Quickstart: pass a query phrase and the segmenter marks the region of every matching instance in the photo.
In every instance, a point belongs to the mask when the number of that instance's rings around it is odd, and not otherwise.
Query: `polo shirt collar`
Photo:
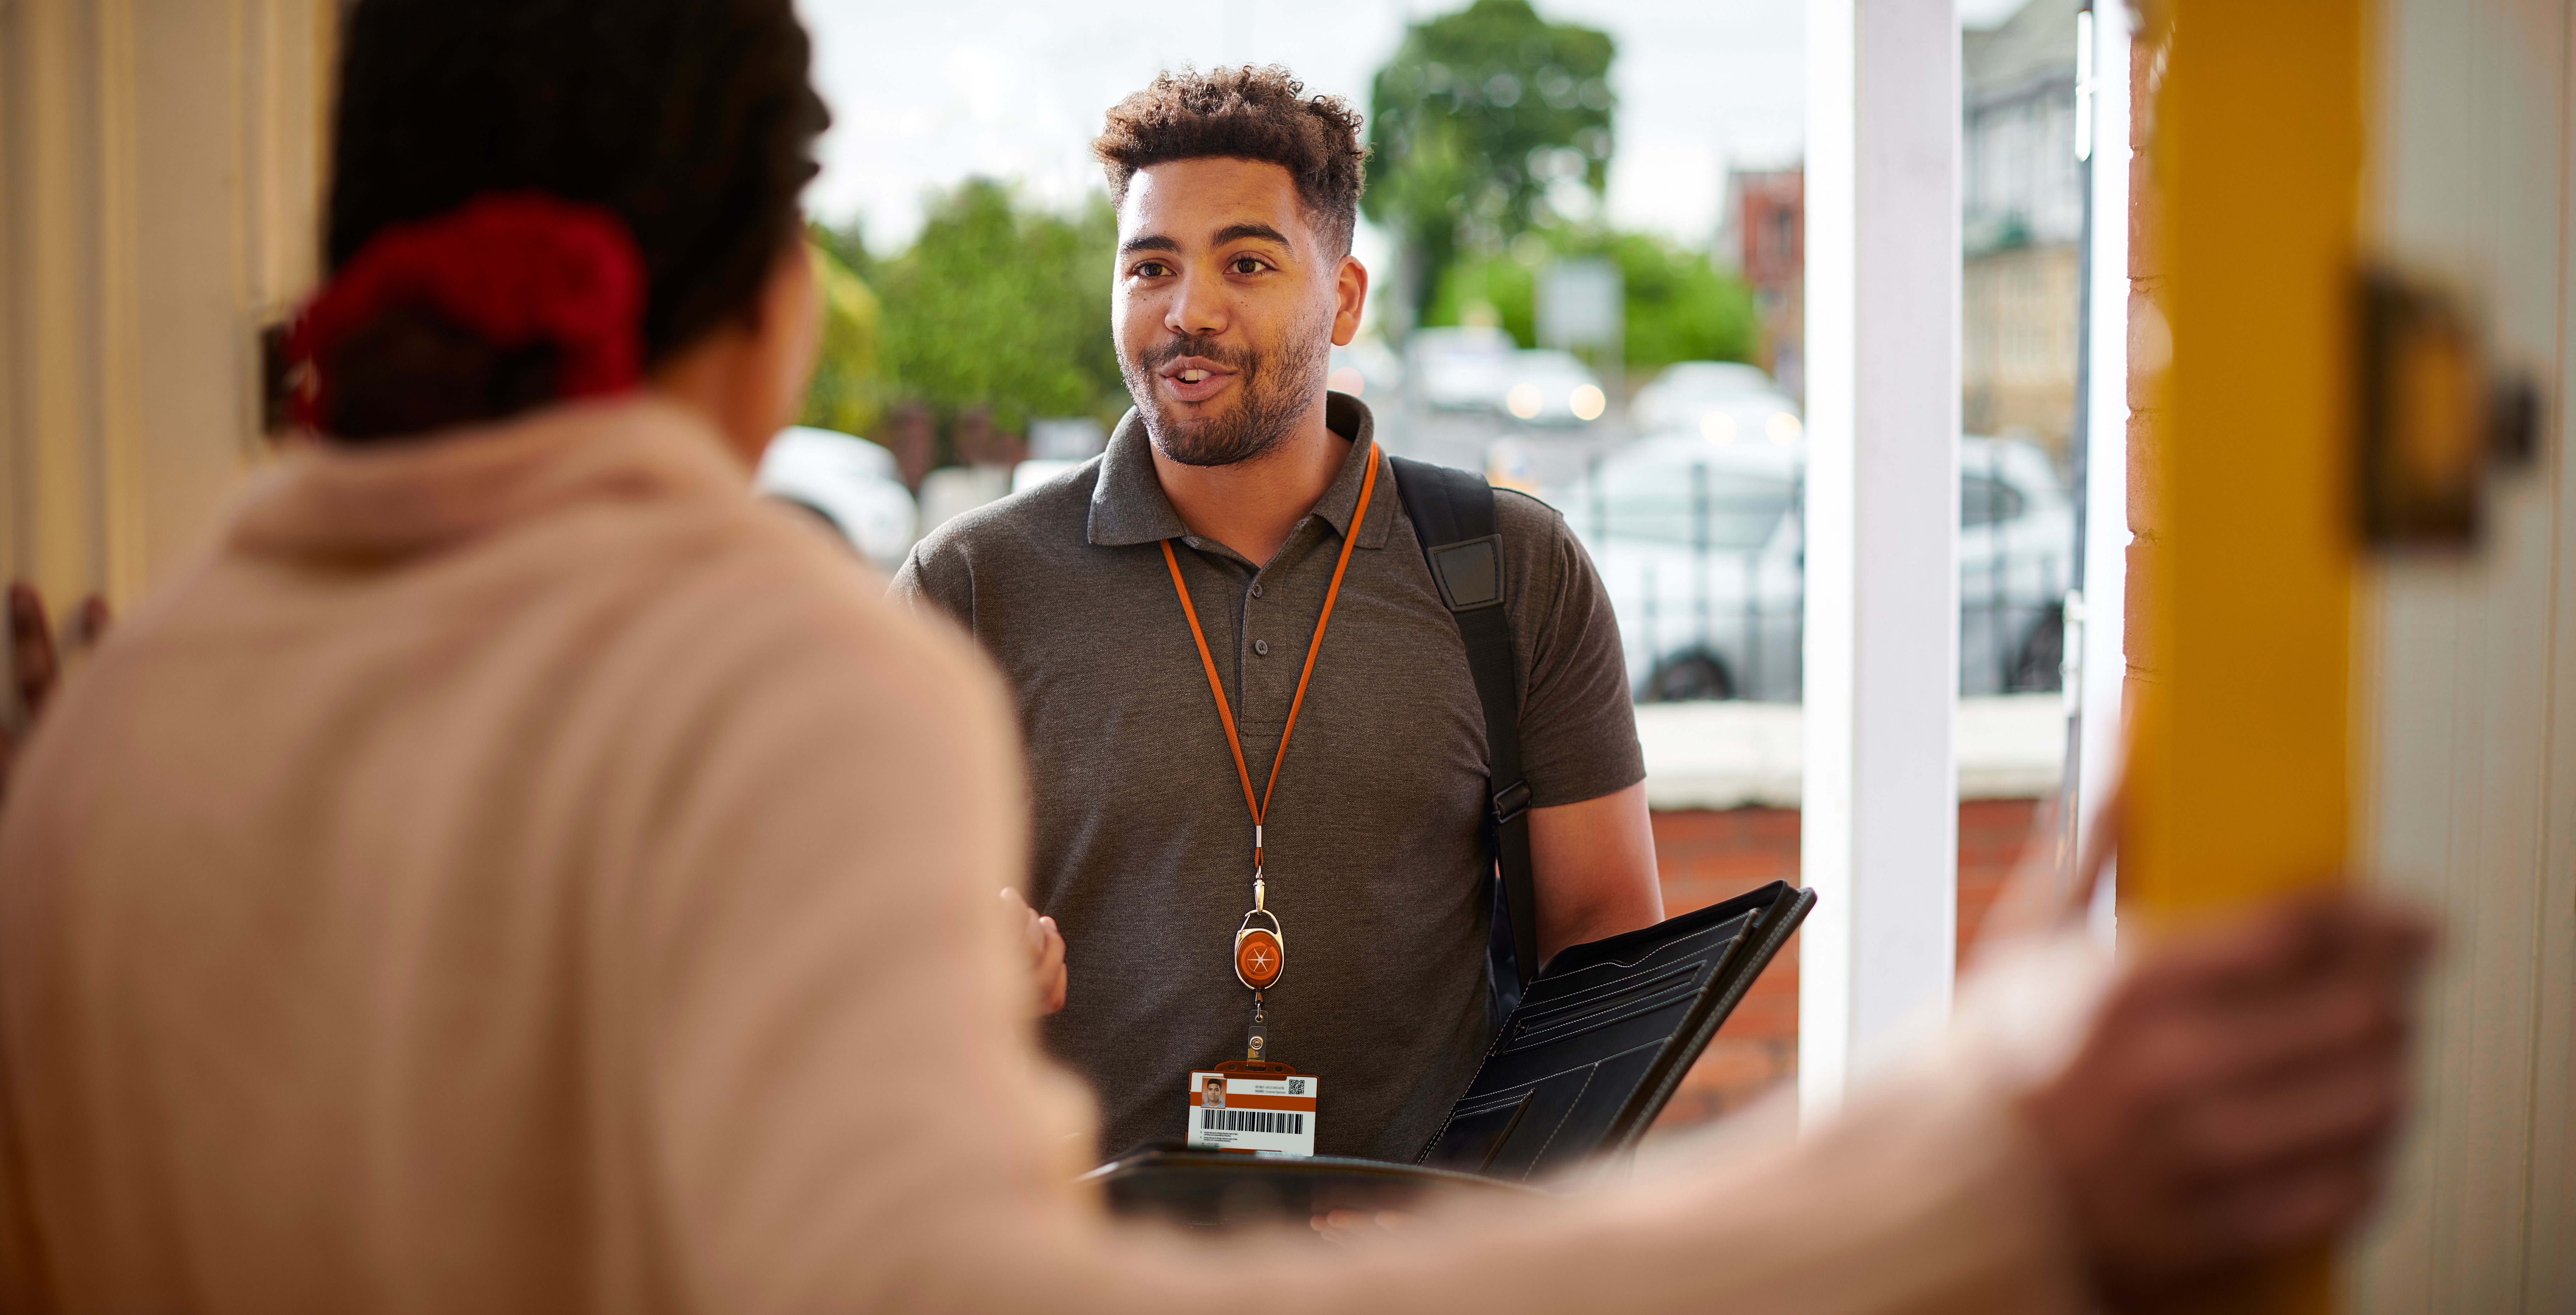
[[[1092,499],[1087,528],[1088,541],[1095,546],[1124,546],[1186,536],[1188,531],[1160,487],[1141,413],[1131,407],[1110,436]],[[1331,525],[1336,535],[1346,535],[1366,472],[1361,456],[1374,434],[1374,416],[1363,402],[1344,393],[1326,393],[1326,427],[1351,442],[1342,467],[1311,511]],[[1390,532],[1397,495],[1391,473],[1382,468],[1358,547],[1382,547]]]

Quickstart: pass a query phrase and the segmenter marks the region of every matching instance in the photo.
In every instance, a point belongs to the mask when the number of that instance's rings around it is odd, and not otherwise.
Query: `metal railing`
[[[1803,696],[1804,560],[1802,536],[1794,523],[1752,545],[1723,542],[1719,522],[1760,512],[1756,505],[1715,494],[1708,463],[1690,465],[1684,526],[1661,514],[1652,525],[1618,525],[1596,458],[1582,515],[1629,650],[1633,696],[1640,702],[1736,698],[1796,702]],[[2044,542],[2049,525],[2072,525],[2062,515],[2039,515],[2005,473],[2000,453],[1990,448],[1965,463],[1961,536],[1959,692],[1972,695],[2057,691],[2062,685],[2063,600],[2070,581],[2071,545]],[[1803,504],[1803,482],[1796,482],[1774,516],[1795,521]]]

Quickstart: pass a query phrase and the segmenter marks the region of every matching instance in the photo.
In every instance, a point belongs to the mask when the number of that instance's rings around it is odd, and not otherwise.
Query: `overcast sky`
[[[806,197],[813,213],[832,222],[861,217],[872,246],[883,251],[907,242],[918,226],[922,195],[976,174],[1013,180],[1040,202],[1068,206],[1100,183],[1085,146],[1108,106],[1167,67],[1245,62],[1284,63],[1315,91],[1343,95],[1365,111],[1369,79],[1393,52],[1410,18],[1457,8],[1462,0],[1204,0],[1188,5],[1107,0],[798,0],[816,39],[816,79],[837,122],[823,144],[824,171]],[[1613,221],[1704,244],[1715,228],[1725,166],[1795,160],[1803,142],[1803,12],[1796,0],[1538,0],[1542,14],[1606,29],[1619,44],[1611,81],[1620,98],[1608,207]],[[1961,0],[1964,22],[1999,22],[2020,0]]]

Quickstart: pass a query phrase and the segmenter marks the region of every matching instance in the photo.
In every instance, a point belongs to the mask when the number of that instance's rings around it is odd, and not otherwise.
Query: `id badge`
[[[1193,1071],[1189,1076],[1186,1144],[1193,1148],[1234,1152],[1313,1156],[1321,1078],[1299,1073],[1285,1064],[1235,1061],[1214,1070]]]

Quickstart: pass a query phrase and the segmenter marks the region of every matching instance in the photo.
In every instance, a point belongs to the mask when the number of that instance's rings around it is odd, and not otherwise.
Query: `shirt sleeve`
[[[1561,515],[1536,499],[1508,490],[1496,491],[1497,522],[1505,545],[1516,673],[1520,688],[1520,726],[1524,772],[1536,807],[1579,803],[1623,790],[1643,780],[1645,773],[1616,618],[1599,575]]]
[[[915,544],[889,583],[887,597],[918,616],[935,612],[972,634],[975,622],[974,574],[964,551],[945,535],[934,535]]]

